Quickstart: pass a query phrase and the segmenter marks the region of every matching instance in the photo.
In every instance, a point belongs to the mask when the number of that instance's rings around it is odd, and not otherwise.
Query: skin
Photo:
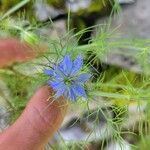
[[[52,88],[51,88],[47,86],[42,86],[44,87],[39,88],[32,97],[23,113],[22,114],[15,123],[5,130],[0,134],[0,150],[6,150],[4,149],[11,150],[43,150],[45,145],[49,142],[48,141],[54,134],[59,128],[63,120],[67,110],[67,103],[64,97],[60,97],[57,101],[53,101],[52,97],[54,92],[53,92]],[[5,68],[17,62],[21,62],[26,61],[33,58],[37,56],[32,48],[26,44],[22,43],[19,41],[15,39],[1,39],[0,42],[0,68]]]

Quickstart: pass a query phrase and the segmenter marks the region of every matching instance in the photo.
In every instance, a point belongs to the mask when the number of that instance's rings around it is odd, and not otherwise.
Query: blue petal
[[[85,74],[81,74],[76,80],[76,82],[80,82],[83,83],[89,80],[91,76],[92,75],[88,74],[84,73]]]
[[[61,72],[64,73],[65,72],[64,67],[64,63],[62,62],[60,63],[59,63],[56,69],[56,70]]]
[[[44,72],[46,75],[53,76],[54,74],[54,70],[50,69],[45,69]]]
[[[56,78],[62,78],[62,79],[66,76],[63,74],[63,70],[64,69],[60,68],[60,64],[56,65],[53,66],[55,67],[53,67],[55,72],[54,75]]]
[[[65,86],[63,82],[58,80],[59,81],[48,81],[48,83],[53,89],[57,91],[58,89],[63,88],[65,87],[63,86]]]
[[[63,81],[64,77],[61,73],[59,73],[55,74],[56,81],[57,80]]]
[[[60,68],[64,67],[63,68],[63,73],[67,75],[68,76],[71,72],[73,64],[73,63],[69,55],[66,55],[64,58],[63,62],[61,63],[60,64]]]
[[[58,89],[56,93],[56,98],[60,97],[60,96],[64,95],[65,91],[66,91],[66,87],[64,85],[63,87]]]
[[[81,85],[77,84],[73,86],[73,91],[74,91],[76,95],[80,96],[87,97],[84,87]]]
[[[74,87],[70,87],[69,92],[69,98],[74,101],[76,100],[76,96],[74,91],[73,88]]]
[[[73,67],[71,73],[71,75],[73,75],[77,73],[81,68],[83,64],[83,58],[80,54],[74,61],[73,63]]]

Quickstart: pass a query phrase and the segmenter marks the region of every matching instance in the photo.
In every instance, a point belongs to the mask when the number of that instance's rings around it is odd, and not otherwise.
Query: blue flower
[[[62,61],[56,65],[53,66],[53,69],[45,69],[44,72],[47,75],[51,77],[48,83],[55,91],[56,93],[56,98],[61,96],[65,96],[71,100],[73,100],[73,101],[77,99],[77,97],[87,97],[86,92],[84,86],[85,86],[85,82],[88,81],[91,75],[86,73],[82,73],[81,75],[80,70],[82,69],[83,63],[83,59],[81,55],[79,55],[73,62],[71,59],[69,55],[66,55]]]

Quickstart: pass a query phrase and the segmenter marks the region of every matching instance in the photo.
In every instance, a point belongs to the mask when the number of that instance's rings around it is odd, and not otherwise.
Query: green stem
[[[0,19],[1,20],[2,20],[9,16],[16,11],[25,5],[29,2],[31,1],[29,0],[22,0],[22,1],[12,8],[7,11]]]
[[[90,92],[89,95],[94,96],[99,96],[109,98],[120,99],[135,100],[149,99],[149,96],[141,96],[140,98],[140,96],[123,94],[111,93],[107,92],[95,91],[94,92]]]

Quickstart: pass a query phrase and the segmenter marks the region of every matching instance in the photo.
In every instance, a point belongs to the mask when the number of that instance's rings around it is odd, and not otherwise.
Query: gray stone
[[[125,141],[119,141],[121,142],[117,141],[119,142],[115,141],[110,143],[109,143],[106,149],[104,150],[131,150],[132,149],[129,143]]]
[[[38,20],[43,21],[49,20],[51,17],[52,19],[64,13],[64,11],[59,9],[53,8],[55,7],[50,6],[42,1],[37,0],[34,7],[35,9],[35,14]]]
[[[128,4],[133,3],[137,0],[118,0],[120,4]]]
[[[8,103],[8,101],[9,100],[10,100],[10,92],[5,83],[1,80],[0,81],[0,131],[1,131],[9,126],[10,116],[10,107]],[[8,100],[7,100],[5,99],[9,99]]]
[[[122,13],[121,11],[120,14],[113,19],[112,20],[112,28],[120,27],[118,29],[118,31],[122,37],[126,37],[141,38],[149,38],[150,36],[150,21],[149,17],[150,11],[150,0],[138,0],[133,4],[132,4],[129,6],[122,9]]]
[[[9,125],[10,118],[10,114],[9,111],[5,108],[7,107],[0,106],[0,132],[4,129],[8,127]]]
[[[117,48],[115,48],[109,47],[110,50],[104,58],[101,58],[102,61],[106,63],[115,65],[131,70],[135,72],[143,72],[143,59],[141,62],[141,57],[139,57],[142,49],[140,49],[150,45],[148,43],[144,45],[144,44],[140,46],[141,48],[137,47],[139,46],[135,46],[131,47],[129,43],[133,40],[137,39],[142,40],[150,38],[150,21],[149,17],[150,11],[149,5],[150,7],[150,0],[143,0],[145,1],[140,0],[136,0],[133,4],[123,7],[120,13],[115,15],[111,18],[111,22],[108,33],[109,31],[111,35],[112,36],[108,37],[110,41],[117,41],[126,40],[128,41],[126,45],[123,46],[127,48]],[[104,17],[97,22],[97,24],[108,25],[109,19],[108,17]],[[98,31],[96,30],[95,34]]]
[[[73,12],[77,12],[81,9],[85,9],[89,7],[91,3],[91,0],[70,0],[66,1],[66,6],[69,11],[69,9]]]

